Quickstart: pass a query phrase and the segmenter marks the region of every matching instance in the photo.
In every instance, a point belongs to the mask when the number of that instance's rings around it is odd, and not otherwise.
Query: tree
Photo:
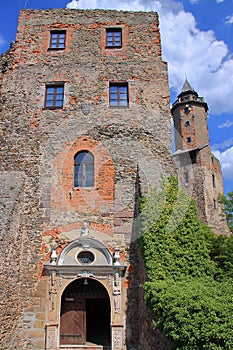
[[[143,198],[141,207],[142,227],[141,243],[148,280],[144,285],[146,298],[151,308],[154,312],[154,327],[160,327],[172,343],[172,349],[179,350],[228,350],[233,349],[233,336],[232,332],[233,322],[232,294],[233,290],[232,276],[233,272],[232,249],[233,240],[229,237],[218,236],[214,233],[198,219],[194,201],[187,196],[185,192],[179,191],[177,179],[170,177],[168,181],[161,184],[161,192],[153,189],[147,199]]]
[[[227,196],[222,195],[221,198],[221,202],[224,204],[226,216],[229,228],[232,233],[233,233],[233,190],[226,195]]]

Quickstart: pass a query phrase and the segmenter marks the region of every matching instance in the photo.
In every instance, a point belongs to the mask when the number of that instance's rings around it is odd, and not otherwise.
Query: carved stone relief
[[[52,271],[50,277],[50,282],[49,299],[49,307],[50,311],[54,310],[55,308],[55,296],[57,293],[57,279],[56,272],[54,271]]]
[[[121,311],[121,280],[120,275],[119,273],[115,273],[114,277],[113,288],[113,302],[114,310],[116,313],[120,313]]]
[[[46,349],[52,349],[57,348],[57,329],[58,329],[57,325],[47,325],[46,328]]]
[[[81,109],[84,115],[88,115],[90,113],[91,109],[91,104],[89,103],[83,103],[85,102],[81,103]]]
[[[113,328],[112,331],[113,346],[113,350],[118,349],[122,349],[122,329],[120,328]]]

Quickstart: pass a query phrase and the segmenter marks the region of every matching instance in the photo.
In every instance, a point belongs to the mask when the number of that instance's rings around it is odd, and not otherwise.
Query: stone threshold
[[[58,349],[63,350],[70,350],[74,349],[81,350],[105,350],[103,346],[91,346],[87,345],[79,346],[75,345],[77,346],[69,346],[61,347]]]
[[[70,350],[74,349],[79,350],[111,350],[111,346],[106,346],[91,344],[87,344],[83,345],[68,345],[60,346],[59,349],[62,350]]]
[[[96,350],[101,349],[99,350],[104,350],[104,347],[101,345],[63,345],[65,346],[60,346],[60,349],[63,350],[73,350],[71,349],[80,350]]]
[[[69,347],[61,347],[58,349],[63,350],[69,350],[73,349],[82,350],[104,350],[104,347],[102,346],[73,346]]]

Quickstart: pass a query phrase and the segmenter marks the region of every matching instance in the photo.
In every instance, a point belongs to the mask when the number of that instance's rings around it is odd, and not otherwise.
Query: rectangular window
[[[126,107],[129,105],[128,90],[128,83],[110,83],[109,90],[109,103],[111,107]]]
[[[186,170],[184,173],[184,182],[185,186],[188,186],[189,182],[189,174]]]
[[[212,174],[212,184],[215,189],[216,186],[215,179],[215,175]]]
[[[63,49],[65,48],[66,38],[66,31],[51,31],[50,34],[50,44],[49,49],[54,49],[58,50],[59,49]]]
[[[188,143],[191,143],[192,142],[192,138],[191,137],[187,137],[187,139],[186,139]]]
[[[45,108],[48,109],[56,109],[63,108],[64,92],[64,84],[59,84],[55,85],[48,85],[46,86],[45,101]]]
[[[117,48],[122,47],[122,29],[120,28],[110,28],[106,30],[106,47],[113,48]]]

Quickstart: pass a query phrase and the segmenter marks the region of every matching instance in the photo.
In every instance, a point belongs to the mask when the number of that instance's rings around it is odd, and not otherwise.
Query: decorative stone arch
[[[95,239],[88,237],[88,225],[84,226],[81,231],[81,236],[67,245],[58,256],[55,247],[52,248],[50,263],[44,263],[44,268],[48,277],[47,290],[47,312],[46,335],[46,349],[65,349],[71,346],[80,350],[90,350],[94,349],[111,350],[118,350],[122,348],[122,337],[124,325],[122,305],[122,283],[127,265],[121,261],[118,248],[113,255],[106,246],[101,242]],[[72,337],[72,334],[64,333],[72,338],[72,343],[62,340],[62,333],[65,329],[61,324],[61,320],[60,316],[64,310],[64,306],[66,295],[69,300],[69,294],[73,287],[77,289],[73,298],[76,298],[77,304],[73,303],[73,310],[71,304],[65,308],[70,308],[71,313],[76,320],[80,319],[82,324],[81,328],[76,327],[77,332],[76,337]],[[94,305],[91,301],[90,290],[87,289],[87,294],[83,293],[82,286],[90,284],[96,294],[93,297],[97,304],[97,294],[102,290],[101,305],[106,308],[102,311],[105,316],[102,326],[102,345],[100,340],[94,333],[94,328],[90,320],[90,313],[93,312]],[[103,332],[103,323],[106,324],[109,311],[109,322],[110,336]],[[85,328],[88,316],[89,318],[89,334]],[[97,311],[100,313],[100,304]],[[75,338],[80,340],[75,343]]]
[[[113,264],[113,257],[111,253],[108,248],[106,248],[104,244],[97,240],[92,238],[85,237],[88,233],[84,231],[89,229],[86,227],[82,227],[82,233],[83,237],[75,240],[68,244],[63,250],[60,254],[57,262],[58,266],[74,265],[78,263],[78,265],[83,266],[90,266],[88,265],[84,265],[79,261],[77,256],[79,252],[86,251],[91,252],[95,258],[93,262],[94,264],[99,266],[104,265],[104,266]]]

